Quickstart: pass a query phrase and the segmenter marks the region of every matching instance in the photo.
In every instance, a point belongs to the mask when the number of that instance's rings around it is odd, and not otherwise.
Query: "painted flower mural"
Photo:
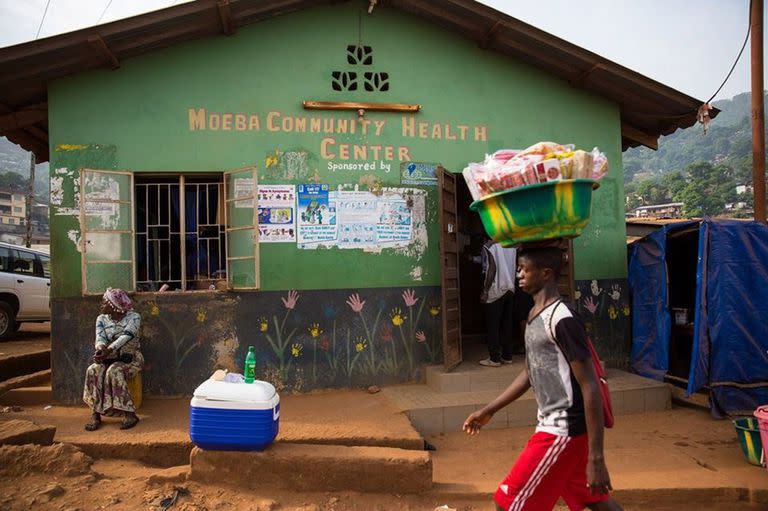
[[[277,386],[294,385],[297,380],[316,386],[327,380],[350,383],[357,381],[376,383],[385,375],[395,381],[416,376],[422,362],[434,362],[441,351],[439,334],[432,331],[440,327],[440,306],[435,303],[435,291],[422,295],[417,288],[400,290],[390,301],[381,297],[373,301],[359,292],[352,292],[335,302],[326,297],[318,303],[309,301],[293,289],[280,295],[276,314],[256,315],[256,330],[272,353],[264,359],[268,374],[278,382]],[[423,321],[424,308],[429,312]],[[324,317],[324,321],[314,321],[319,317]],[[333,310],[333,314],[324,314],[329,310]]]
[[[400,308],[393,308],[390,315],[391,321],[394,326],[400,327],[404,322],[406,318],[402,312]]]
[[[268,381],[281,391],[302,391],[317,388],[378,385],[408,381],[419,377],[424,364],[439,360],[442,348],[442,317],[439,288],[435,286],[378,290],[299,291],[293,290],[238,294],[168,294],[160,296],[136,296],[136,308],[142,315],[142,346],[148,359],[144,383],[149,392],[164,394],[189,393],[219,367],[241,372],[247,346],[254,345],[257,351],[257,378]],[[59,365],[75,384],[84,372],[90,354],[87,348],[73,350],[59,349]],[[75,321],[75,317],[88,318],[91,309],[73,315],[67,326],[87,337],[92,328],[92,321]],[[74,402],[82,392],[82,386],[67,384],[57,377],[60,395]]]
[[[292,290],[288,292],[287,296],[281,299],[286,309],[293,310],[297,304],[299,296],[298,292]]]
[[[314,323],[307,329],[311,338],[315,339],[318,338],[323,332],[318,323]]]
[[[281,300],[285,309],[285,314],[280,322],[276,315],[272,316],[274,330],[274,334],[270,333],[264,335],[277,360],[276,368],[281,385],[288,380],[288,372],[291,362],[291,358],[286,358],[286,351],[298,329],[295,327],[288,332],[286,328],[286,323],[291,313],[297,305],[299,298],[298,292],[291,290]],[[295,359],[293,348],[291,345],[291,356]]]
[[[598,306],[597,304],[592,297],[588,297],[588,298],[584,300],[584,306],[590,313],[594,315],[597,310]]]
[[[362,311],[365,304],[365,301],[360,298],[359,294],[355,293],[355,294],[350,295],[346,302],[349,306],[354,312],[359,313]]]
[[[615,367],[623,367],[628,363],[629,351],[631,340],[631,309],[628,299],[629,292],[625,280],[607,279],[605,280],[577,281],[576,297],[580,298],[576,301],[577,309],[584,321],[586,329],[601,356],[607,360]]]
[[[419,299],[415,295],[415,291],[412,289],[408,289],[403,292],[402,296],[405,303],[407,307],[413,307],[417,303]]]

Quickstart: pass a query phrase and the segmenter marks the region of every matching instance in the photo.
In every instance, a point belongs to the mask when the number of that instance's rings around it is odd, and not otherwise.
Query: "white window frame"
[[[136,267],[136,242],[135,185],[134,172],[126,171],[91,169],[80,169],[80,241],[82,284],[82,295],[102,294],[103,290],[89,290],[87,284],[87,264],[131,264],[131,274],[132,287],[129,291],[135,291],[137,274]],[[260,251],[258,221],[258,175],[256,166],[250,166],[223,172],[222,180],[224,203],[225,241],[226,272],[228,289],[241,291],[260,289]],[[130,230],[119,230],[103,231],[87,229],[86,216],[87,205],[100,202],[130,204]],[[88,261],[87,257],[88,233],[129,234],[131,242],[131,260],[101,261]],[[85,193],[85,179],[88,172],[100,174],[114,174],[130,176],[130,200],[88,199]],[[253,229],[253,255],[231,257],[229,252],[230,232]],[[254,286],[236,286],[232,284],[232,273],[230,269],[230,260],[254,260]],[[253,223],[241,226],[230,227],[229,209],[231,204],[249,199],[252,205]],[[251,196],[228,197],[228,184],[234,175],[250,172],[253,182],[253,191]],[[171,175],[180,177],[180,192],[183,192],[185,180],[191,173],[162,172],[153,175]],[[186,288],[186,257],[181,257],[183,283]],[[185,251],[186,243],[185,236],[181,236],[181,251]],[[180,209],[184,210],[184,193],[180,193]],[[210,292],[203,290],[185,290],[184,293],[195,292]],[[157,292],[146,292],[151,295]]]
[[[82,295],[102,294],[105,290],[89,291],[87,283],[87,270],[88,264],[130,264],[132,274],[131,279],[132,287],[129,291],[134,291],[136,287],[135,244],[135,206],[134,173],[129,171],[104,170],[81,168],[80,173],[80,240]],[[88,261],[87,253],[88,241],[88,234],[99,234],[97,233],[116,234],[129,234],[131,242],[131,260],[100,261]],[[130,204],[130,230],[91,230],[87,229],[86,214],[88,204],[97,204],[100,203],[118,204],[118,211],[121,204]],[[87,173],[110,175],[124,175],[129,177],[130,187],[130,200],[94,199],[89,199],[86,193],[86,177]]]
[[[256,166],[249,166],[224,172],[225,222],[226,226],[227,260],[226,268],[228,285],[229,289],[241,291],[260,289],[260,250],[258,220],[258,174]],[[230,261],[237,260],[249,260],[254,259],[254,287],[236,286],[232,284],[233,274],[230,268]],[[232,256],[230,249],[230,238],[229,233],[235,231],[249,230],[253,231],[252,237],[253,241],[253,255],[243,256]],[[251,224],[241,226],[231,227],[229,213],[230,206],[238,202],[244,202],[249,200],[251,201],[253,215]],[[234,175],[247,173],[251,172],[252,182],[252,195],[229,197],[229,183]]]

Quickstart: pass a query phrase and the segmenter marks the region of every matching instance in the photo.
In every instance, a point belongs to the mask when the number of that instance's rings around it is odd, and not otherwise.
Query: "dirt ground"
[[[9,339],[4,341],[0,341],[0,358],[4,358],[47,350],[51,349],[50,336],[50,322],[43,323],[24,323],[18,332]]]
[[[182,493],[169,509],[183,511],[212,511],[221,510],[244,511],[358,511],[362,510],[381,511],[389,510],[398,511],[432,510],[443,505],[459,510],[490,511],[495,507],[485,498],[447,498],[435,493],[413,496],[365,494],[347,492],[325,493],[309,493],[273,492],[260,494],[223,486],[203,485],[185,480],[187,466],[162,469],[148,467],[135,461],[117,460],[94,461],[73,447],[65,444],[57,444],[49,447],[29,446],[0,446],[0,509],[11,511],[35,509],[41,511],[88,511],[98,509],[121,510],[162,509],[162,499],[172,499],[179,489]],[[688,510],[705,511],[763,511],[764,507],[746,504],[735,507],[733,503],[721,502],[693,502],[665,505],[629,505],[625,510],[682,511]]]

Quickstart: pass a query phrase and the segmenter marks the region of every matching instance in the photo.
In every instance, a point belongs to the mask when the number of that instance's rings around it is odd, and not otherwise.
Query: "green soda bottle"
[[[254,348],[253,346],[249,346],[247,355],[245,359],[245,366],[244,371],[245,383],[253,383],[255,378],[255,369],[256,361]]]

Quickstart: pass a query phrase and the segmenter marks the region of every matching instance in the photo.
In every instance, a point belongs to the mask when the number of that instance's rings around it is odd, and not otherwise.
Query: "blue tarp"
[[[689,395],[705,386],[710,387],[712,412],[716,415],[748,412],[768,402],[768,227],[759,223],[705,219],[699,223],[698,259],[695,286],[694,336],[688,386]],[[638,374],[659,380],[663,379],[669,368],[669,346],[671,323],[668,295],[666,258],[667,236],[670,232],[691,227],[691,222],[668,226],[636,242],[631,253],[629,277],[633,303],[633,337],[631,353],[631,366]]]

